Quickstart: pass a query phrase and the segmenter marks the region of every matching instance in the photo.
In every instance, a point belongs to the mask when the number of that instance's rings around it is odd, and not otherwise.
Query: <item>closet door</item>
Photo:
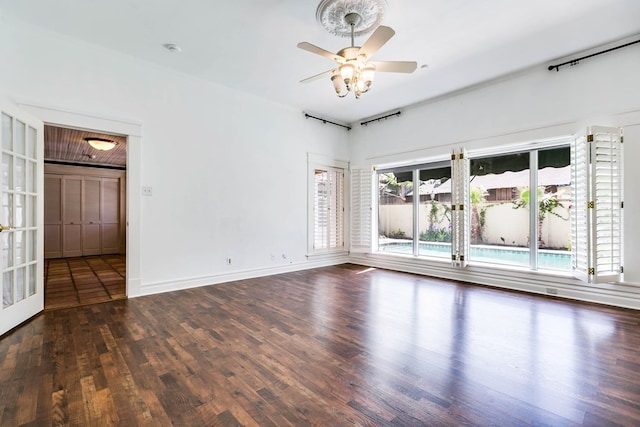
[[[62,181],[62,191],[63,197],[62,201],[63,209],[63,257],[73,257],[82,256],[82,176],[65,176]]]
[[[101,194],[101,178],[84,177],[83,184],[83,233],[82,256],[101,255],[101,203],[102,199]]]
[[[116,178],[103,178],[102,183],[102,254],[114,254],[119,252],[119,244],[120,224],[119,220],[120,210],[120,179]]]
[[[63,253],[62,238],[62,176],[58,175],[45,175],[44,184],[44,256],[46,259],[53,258],[61,258]]]

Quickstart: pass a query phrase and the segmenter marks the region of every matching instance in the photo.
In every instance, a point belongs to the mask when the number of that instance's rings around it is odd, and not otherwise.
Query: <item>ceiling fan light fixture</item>
[[[112,140],[102,138],[92,137],[88,137],[83,139],[92,147],[97,150],[102,151],[108,151],[114,148],[117,144],[117,142]]]
[[[336,94],[340,97],[344,97],[344,96],[349,93],[347,92],[343,94],[344,84],[344,82],[341,75],[337,69],[335,69],[333,74],[331,78]]]
[[[331,74],[331,80],[337,95],[342,98],[352,91],[356,98],[369,91],[372,85],[376,72],[412,73],[417,68],[417,63],[409,61],[377,61],[373,63],[367,63],[370,59],[395,33],[394,29],[378,24],[386,5],[386,0],[322,0],[317,12],[318,21],[332,34],[341,35],[349,34],[351,38],[351,45],[340,50],[336,54],[307,42],[300,42],[296,47],[332,60],[338,64],[338,67],[300,81],[306,83]],[[361,46],[355,46],[355,36],[370,31],[374,32]]]
[[[370,87],[374,79],[375,75],[375,66],[372,64],[366,64],[362,69],[360,73],[361,79],[363,81],[367,88]]]
[[[342,79],[345,85],[349,88],[352,81],[356,72],[356,66],[352,63],[348,62],[343,64],[338,68]]]

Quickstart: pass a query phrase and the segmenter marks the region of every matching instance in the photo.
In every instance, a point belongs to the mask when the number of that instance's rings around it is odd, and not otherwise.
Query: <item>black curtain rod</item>
[[[401,113],[401,111],[397,111],[397,112],[380,117],[366,121],[359,123],[364,126],[365,126],[370,123],[376,121],[376,122],[381,120],[386,119],[393,116],[399,116]]]
[[[572,65],[570,66],[576,65],[582,60],[586,59],[606,53],[629,46],[635,44],[640,43],[640,39],[632,42],[628,43],[612,48],[595,53],[579,58],[575,59],[556,65],[550,65],[548,68],[549,71],[556,69],[556,71],[559,71],[560,67],[567,65]]]
[[[348,129],[346,130],[351,130],[351,127],[338,123],[333,122],[325,119],[313,116],[306,113],[305,114],[305,118],[310,118],[315,119],[321,121],[326,124],[327,123],[342,127]]]

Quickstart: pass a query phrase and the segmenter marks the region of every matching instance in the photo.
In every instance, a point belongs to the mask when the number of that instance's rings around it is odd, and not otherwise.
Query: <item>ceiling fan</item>
[[[368,61],[385,43],[387,43],[396,32],[391,28],[379,25],[366,42],[360,47],[354,45],[354,29],[362,19],[358,13],[352,12],[344,16],[345,23],[350,27],[351,37],[351,46],[342,49],[335,54],[312,44],[307,42],[298,43],[297,47],[332,60],[339,64],[337,67],[302,80],[301,83],[311,82],[330,74],[336,93],[340,98],[345,97],[348,93],[353,92],[356,98],[370,89],[376,71],[381,72],[412,73],[417,67],[417,63],[412,61]]]

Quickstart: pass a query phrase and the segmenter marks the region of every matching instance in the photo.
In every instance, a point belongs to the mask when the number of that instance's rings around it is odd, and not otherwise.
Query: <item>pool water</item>
[[[508,247],[502,247],[479,245],[474,245],[470,247],[469,260],[474,261],[512,265],[527,267],[530,265],[529,258],[530,254],[529,249]],[[571,252],[559,250],[538,250],[538,267],[544,269],[563,270],[567,271],[571,270]],[[450,244],[444,243],[437,243],[419,242],[419,256],[444,257],[450,258],[451,248]],[[380,251],[389,252],[411,254],[413,245],[412,241],[396,241],[398,240],[387,243],[380,243],[379,248]]]

